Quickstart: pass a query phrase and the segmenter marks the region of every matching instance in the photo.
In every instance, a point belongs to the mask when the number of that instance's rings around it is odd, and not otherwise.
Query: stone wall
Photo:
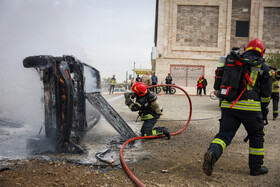
[[[201,67],[208,82],[208,90],[212,91],[214,80],[214,73],[220,57],[229,53],[230,49],[235,46],[242,48],[252,39],[257,37],[263,41],[267,48],[267,53],[280,51],[280,0],[159,0],[157,37],[157,56],[153,69],[158,77],[160,82],[164,80],[168,73],[172,72],[172,67],[181,67],[185,68],[194,67]],[[236,37],[236,21],[249,21],[249,37]],[[194,95],[196,91],[195,84],[189,84],[182,80],[177,82],[189,93]]]
[[[241,49],[241,51],[242,53],[245,46],[249,41],[249,37],[236,37],[236,21],[250,21],[251,5],[251,0],[234,0],[232,1],[232,5],[231,32],[231,37],[230,44],[231,48],[234,47],[240,47]],[[246,11],[247,9],[247,13]]]
[[[280,6],[279,8],[275,7],[265,7],[264,10],[263,29],[263,40],[266,46],[266,48],[271,49],[280,49]]]
[[[198,47],[202,46],[207,47],[217,47],[218,39],[218,26],[219,6],[197,6],[179,5],[177,13],[177,27],[176,42],[178,46],[194,46]]]
[[[230,21],[228,18],[228,1],[229,1],[231,7],[231,0],[164,0],[159,0],[158,28],[157,53],[158,53],[155,66],[155,70],[160,82],[163,81],[169,72],[177,74],[179,72],[172,71],[172,67],[182,67],[191,71],[193,69],[197,67],[201,68],[200,72],[191,75],[187,72],[181,76],[191,80],[182,81],[178,75],[174,75],[174,78],[177,78],[176,84],[183,87],[187,91],[192,94],[196,93],[196,83],[193,82],[203,75],[204,75],[209,84],[209,91],[212,91],[212,87],[214,80],[214,73],[220,56],[225,55],[229,46],[229,38],[226,37],[230,29],[227,29]]]

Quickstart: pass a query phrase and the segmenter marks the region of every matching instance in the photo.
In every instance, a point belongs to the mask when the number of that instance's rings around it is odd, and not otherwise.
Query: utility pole
[[[126,71],[126,86],[125,84],[126,91],[128,88],[128,81],[127,83],[128,77],[128,71]]]
[[[133,73],[134,71],[133,76],[134,77],[136,78],[135,68],[136,62],[134,62],[134,66]]]

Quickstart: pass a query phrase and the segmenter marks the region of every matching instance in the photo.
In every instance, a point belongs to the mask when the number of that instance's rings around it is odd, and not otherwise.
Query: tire
[[[161,91],[162,90],[161,87],[156,87],[156,94],[159,94]]]
[[[48,56],[32,56],[25,58],[23,61],[23,66],[26,68],[30,68],[43,67],[48,65],[50,61],[50,57]]]
[[[175,94],[176,93],[176,89],[172,87],[170,90],[171,92],[171,94]]]

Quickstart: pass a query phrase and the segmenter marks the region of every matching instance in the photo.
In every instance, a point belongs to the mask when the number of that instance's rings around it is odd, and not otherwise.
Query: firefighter
[[[272,93],[271,97],[273,105],[273,120],[277,120],[276,119],[278,116],[278,109],[279,97],[279,93],[280,89],[279,86],[280,74],[280,70],[275,69],[277,68],[272,68],[276,71],[273,72],[272,85]]]
[[[116,84],[116,79],[114,74],[110,81],[109,95],[111,92],[113,94],[114,93],[114,89]]]
[[[218,160],[227,147],[231,142],[242,122],[248,134],[249,142],[249,161],[250,175],[255,176],[268,173],[268,167],[263,166],[264,150],[264,138],[265,134],[264,129],[264,119],[267,119],[268,109],[268,105],[270,101],[272,81],[271,72],[268,66],[264,62],[256,66],[252,66],[247,74],[251,77],[252,82],[246,86],[244,86],[244,92],[233,106],[233,102],[223,99],[221,105],[221,111],[220,128],[218,133],[214,138],[204,156],[203,171],[209,176],[212,174],[215,162]],[[256,59],[262,59],[263,55],[265,51],[265,47],[262,42],[257,37],[248,43],[245,48],[245,52],[242,54],[244,62],[249,61],[255,62]]]
[[[133,111],[139,111],[139,116],[141,117],[141,121],[144,121],[143,125],[141,129],[141,135],[143,136],[160,135],[165,135],[168,139],[172,138],[168,128],[164,127],[157,127],[153,128],[162,113],[162,109],[159,105],[157,100],[157,96],[149,91],[144,83],[140,82],[138,82],[133,85],[131,89],[135,94],[128,93],[125,93],[125,104]],[[132,95],[134,98],[134,94],[136,98],[135,102],[131,99]]]
[[[197,81],[197,95],[202,95],[202,94],[203,82],[202,84],[203,81],[201,76]]]

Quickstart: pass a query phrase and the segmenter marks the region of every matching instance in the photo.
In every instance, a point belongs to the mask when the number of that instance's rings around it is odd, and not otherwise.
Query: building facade
[[[246,44],[252,39],[257,37],[263,41],[266,47],[266,53],[272,53],[280,50],[280,0],[184,0],[157,0],[157,4],[155,34],[155,46],[152,52],[152,71],[156,72],[160,82],[164,82],[166,76],[169,72],[173,78],[173,83],[184,88],[189,94],[196,94],[196,87],[197,79],[204,75],[208,82],[208,87],[207,92],[209,93],[213,90],[214,74],[219,58],[229,53],[232,47],[240,47],[242,52]]]

